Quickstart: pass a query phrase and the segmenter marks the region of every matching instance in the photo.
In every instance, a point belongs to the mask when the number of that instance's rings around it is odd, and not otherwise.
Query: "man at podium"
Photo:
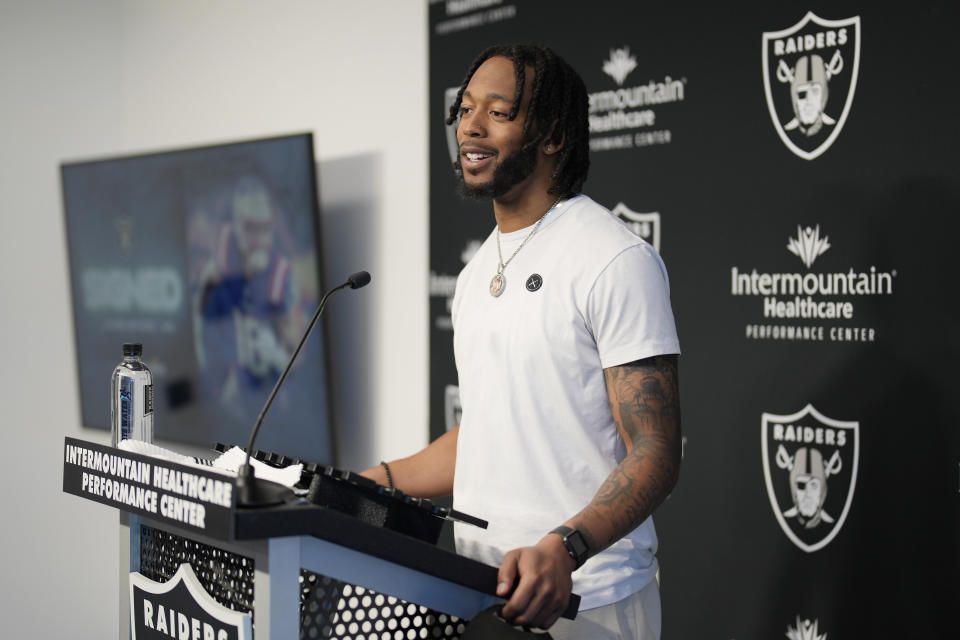
[[[680,419],[677,364],[679,348],[665,267],[654,249],[581,191],[589,166],[588,99],[582,78],[563,60],[544,46],[513,45],[488,48],[470,66],[447,121],[456,124],[459,154],[454,166],[464,196],[492,200],[496,227],[459,275],[452,308],[455,352],[463,411],[460,424],[416,454],[366,470],[364,475],[413,495],[429,497],[453,494],[455,508],[490,521],[488,530],[456,525],[457,552],[499,567],[497,594],[507,599],[501,614],[512,622],[550,629],[554,638],[660,638],[660,609],[656,557],[657,539],[651,515],[677,482],[680,458]],[[576,621],[558,620],[572,590],[583,596]]]

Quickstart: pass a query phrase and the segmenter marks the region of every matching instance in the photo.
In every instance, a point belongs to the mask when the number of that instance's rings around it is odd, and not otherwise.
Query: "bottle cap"
[[[124,343],[122,347],[124,356],[136,356],[138,357],[142,355],[142,343]]]

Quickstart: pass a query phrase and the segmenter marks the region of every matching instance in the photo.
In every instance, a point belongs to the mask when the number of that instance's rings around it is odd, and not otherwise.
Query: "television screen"
[[[144,361],[153,373],[155,438],[210,446],[214,441],[245,446],[255,419],[301,337],[317,304],[322,282],[316,180],[312,136],[306,134],[61,165],[72,289],[83,425],[109,429],[111,371],[122,358],[122,343],[142,342]],[[261,428],[255,447],[327,463],[333,462],[323,326],[319,325],[304,347]]]

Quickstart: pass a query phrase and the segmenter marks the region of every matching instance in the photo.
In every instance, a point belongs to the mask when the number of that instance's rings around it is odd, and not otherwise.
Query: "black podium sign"
[[[235,478],[219,472],[175,463],[67,437],[64,448],[63,491],[123,510],[224,539],[231,539],[233,532],[232,514],[236,503]]]
[[[172,638],[196,640],[249,640],[252,636],[251,615],[232,610],[220,604],[205,591],[190,565],[185,563],[181,565],[172,578],[167,583],[158,583],[136,572],[130,574],[130,603],[132,640],[148,640],[156,638]]]

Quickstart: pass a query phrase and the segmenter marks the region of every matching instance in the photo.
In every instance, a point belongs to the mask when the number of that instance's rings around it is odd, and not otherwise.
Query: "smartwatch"
[[[582,535],[578,530],[563,526],[559,526],[551,531],[550,533],[559,535],[568,553],[575,563],[575,570],[582,566],[591,553],[588,545]]]

